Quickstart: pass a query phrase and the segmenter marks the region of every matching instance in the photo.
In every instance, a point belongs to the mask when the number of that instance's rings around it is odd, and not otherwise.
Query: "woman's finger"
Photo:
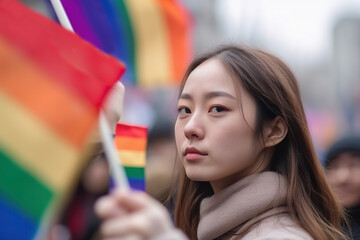
[[[160,203],[159,203],[146,194],[146,193],[138,191],[125,191],[119,190],[114,192],[114,196],[116,199],[118,204],[128,211],[130,212],[135,211],[137,211],[141,209],[155,205],[160,205]]]
[[[125,91],[124,85],[120,82],[118,81],[113,87],[108,95],[107,99],[105,101],[104,108],[105,114],[110,126],[112,131],[115,131],[115,128],[117,123],[120,119],[122,114]]]
[[[140,238],[145,239],[152,235],[151,223],[149,223],[147,218],[142,215],[138,214],[134,214],[123,217],[117,218],[117,217],[109,219],[102,224],[100,230],[102,236],[106,238],[117,237],[123,237],[132,235],[142,237]]]
[[[113,195],[109,195],[107,196],[101,197],[95,204],[94,208],[96,213],[101,219],[105,219],[114,217],[118,216],[117,217],[124,215],[125,211],[125,210],[120,207]]]

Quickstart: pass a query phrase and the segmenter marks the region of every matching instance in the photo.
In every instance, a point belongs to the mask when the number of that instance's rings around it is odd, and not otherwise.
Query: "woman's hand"
[[[99,217],[103,219],[103,222],[100,230],[101,234],[104,239],[133,239],[139,240],[156,238],[157,236],[166,235],[166,233],[179,231],[173,226],[170,216],[164,206],[143,192],[127,191],[121,191],[117,190],[111,194],[100,199],[98,201],[95,206],[95,210]]]
[[[113,87],[110,91],[104,105],[104,112],[107,119],[109,123],[111,131],[115,133],[116,124],[118,123],[121,117],[123,109],[123,103],[124,99],[125,91],[124,85],[120,82],[118,81]]]

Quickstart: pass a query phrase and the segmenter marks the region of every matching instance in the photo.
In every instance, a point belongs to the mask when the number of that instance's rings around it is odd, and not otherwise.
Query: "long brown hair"
[[[225,45],[196,59],[191,63],[186,72],[180,88],[180,95],[190,73],[199,65],[209,59],[215,58],[221,62],[234,79],[239,84],[255,99],[257,107],[257,118],[255,134],[262,139],[263,126],[265,121],[270,120],[277,116],[281,116],[285,121],[288,127],[288,131],[284,140],[275,147],[270,163],[269,170],[277,172],[286,177],[289,185],[287,197],[287,204],[291,217],[305,229],[316,240],[336,240],[344,238],[341,232],[341,222],[344,217],[342,208],[337,202],[325,179],[324,173],[316,154],[311,139],[301,100],[299,88],[293,74],[287,65],[278,58],[264,51],[232,45]],[[199,209],[202,199],[213,194],[210,183],[193,181],[187,177],[182,166],[179,175],[177,198],[174,215],[176,225],[180,228],[192,239],[197,239],[197,228],[199,221]]]

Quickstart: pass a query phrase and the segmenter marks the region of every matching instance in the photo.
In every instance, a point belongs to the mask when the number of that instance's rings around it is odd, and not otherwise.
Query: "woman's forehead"
[[[215,58],[206,61],[201,64],[194,69],[189,75],[186,80],[184,85],[183,90],[192,87],[196,87],[200,86],[203,88],[211,88],[209,89],[215,88],[219,89],[226,88],[235,91],[235,87],[236,88],[240,87],[235,85],[233,77],[225,67],[221,61]]]

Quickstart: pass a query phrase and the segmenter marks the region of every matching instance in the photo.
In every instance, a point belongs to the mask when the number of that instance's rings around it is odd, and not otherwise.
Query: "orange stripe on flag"
[[[190,41],[190,18],[187,12],[182,7],[178,1],[170,0],[156,0],[158,3],[164,16],[168,34],[171,57],[172,65],[173,79],[176,83],[180,82],[182,78],[186,68],[191,56]]]
[[[2,65],[0,87],[4,92],[10,95],[20,104],[26,109],[35,115],[58,134],[64,138],[77,148],[81,146],[88,135],[89,127],[93,125],[96,120],[97,113],[95,107],[86,102],[81,98],[73,94],[48,76],[37,66],[34,63],[22,56],[8,44],[0,38],[0,62],[7,63]],[[66,112],[70,114],[65,114],[60,118],[58,117],[60,112]],[[71,126],[78,125],[76,132]],[[52,106],[50,109],[47,102],[51,102]],[[65,123],[68,123],[72,125],[67,127]],[[68,111],[72,111],[71,115]]]
[[[146,147],[147,140],[143,138],[122,137],[121,137],[115,137],[115,141],[116,147],[118,150],[124,150],[141,151],[145,151]]]

